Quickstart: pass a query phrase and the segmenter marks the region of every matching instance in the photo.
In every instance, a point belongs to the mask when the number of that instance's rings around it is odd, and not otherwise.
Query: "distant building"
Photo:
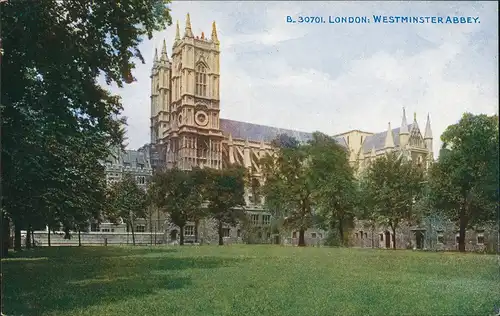
[[[105,167],[106,179],[109,186],[121,180],[126,173],[131,174],[135,179],[139,187],[145,190],[152,176],[153,171],[148,152],[131,150],[127,150],[123,151],[116,147],[104,162]],[[92,223],[90,227],[90,231],[95,232],[126,232],[127,228],[126,224],[122,222],[115,224],[105,220],[100,223]],[[135,224],[136,224],[135,231],[142,232],[146,231],[147,227],[145,219],[138,219]]]

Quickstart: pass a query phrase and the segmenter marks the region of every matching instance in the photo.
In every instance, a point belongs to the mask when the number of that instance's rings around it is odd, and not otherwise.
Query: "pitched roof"
[[[141,151],[130,150],[126,150],[120,153],[120,150],[116,150],[114,154],[109,156],[107,160],[113,164],[121,165],[128,164],[133,168],[139,168],[141,164],[143,167],[150,168],[150,163],[145,153]]]
[[[262,141],[266,142],[270,142],[276,138],[279,134],[285,134],[296,139],[301,143],[305,143],[312,139],[312,133],[303,132],[299,131],[286,129],[250,123],[225,119],[220,119],[220,128],[225,136],[229,136],[229,133],[234,138],[258,142]],[[348,147],[343,137],[335,137],[335,139],[341,146]]]
[[[375,147],[375,150],[383,149],[385,143],[386,131],[369,136],[367,136],[363,144],[363,149],[365,154],[366,153],[371,152],[372,148]],[[395,147],[399,147],[399,134],[400,128],[398,127],[399,128],[392,129],[392,131],[394,142]],[[408,124],[408,130],[411,130],[412,124]]]

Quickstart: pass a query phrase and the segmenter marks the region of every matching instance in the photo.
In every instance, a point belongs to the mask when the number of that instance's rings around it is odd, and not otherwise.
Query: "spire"
[[[264,139],[261,139],[260,146],[261,149],[264,149],[265,147]]]
[[[156,69],[158,65],[158,52],[156,48],[155,47],[155,52],[153,60],[153,64],[152,69],[154,73],[155,68]]]
[[[177,19],[176,26],[176,31],[175,40],[176,42],[180,40],[180,33],[179,26],[179,22]]]
[[[388,129],[386,134],[385,143],[385,148],[394,148],[394,140],[391,125],[389,121],[388,125]]]
[[[214,21],[213,20],[212,27],[212,31],[211,38],[214,43],[218,44],[219,42],[217,34],[216,26],[216,22]]]
[[[190,38],[194,37],[192,32],[190,19],[190,15],[191,14],[187,13],[186,20],[185,32],[184,37],[190,37]]]
[[[428,113],[427,119],[425,131],[424,135],[424,139],[431,139],[433,138],[432,133],[430,119],[430,117]]]
[[[161,53],[161,61],[168,61],[168,57],[166,47],[166,42],[167,41],[163,40],[163,45]]]
[[[245,148],[249,148],[250,147],[249,142],[247,137],[245,140],[245,145],[244,143]]]
[[[409,134],[408,126],[406,118],[405,108],[403,106],[403,115],[400,130],[400,134]]]
[[[229,145],[232,145],[233,144],[233,140],[231,132],[229,135],[228,141]]]

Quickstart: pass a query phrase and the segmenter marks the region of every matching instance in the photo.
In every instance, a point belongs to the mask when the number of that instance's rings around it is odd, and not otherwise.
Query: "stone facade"
[[[437,218],[425,218],[420,225],[412,225],[404,224],[396,230],[396,249],[403,249],[447,251],[458,250],[458,238],[459,234],[457,226],[452,222]],[[354,247],[371,248],[393,248],[393,234],[391,228],[381,225],[377,225],[374,229],[364,221],[357,221],[355,227],[350,231],[349,238],[349,244]],[[483,252],[495,253],[498,248],[498,238],[499,234],[497,226],[492,223],[477,228],[467,230],[465,239],[466,251]]]
[[[156,51],[151,74],[151,144],[142,148],[156,148],[156,152],[162,151],[158,156],[164,157],[164,167],[169,168],[175,167],[186,170],[196,167],[224,168],[233,164],[243,166],[249,170],[253,176],[252,185],[256,188],[264,184],[258,160],[265,155],[272,152],[271,141],[281,134],[288,134],[302,143],[312,139],[312,133],[296,131],[220,118],[220,45],[215,22],[213,23],[210,39],[203,33],[199,36],[193,35],[190,17],[188,13],[182,38],[178,22],[170,60],[165,40],[160,55]],[[379,133],[365,132],[354,130],[333,136],[338,143],[347,150],[351,164],[360,172],[366,169],[374,159],[388,152],[395,151],[409,160],[426,165],[433,159],[432,146],[432,134],[429,117],[422,136],[415,116],[412,124],[407,124],[404,110],[400,128],[392,129],[389,122],[387,131]],[[263,208],[264,198],[252,197],[253,188],[247,188],[245,198],[247,204],[246,209],[268,215]],[[309,232],[315,236],[325,236],[324,232]],[[294,240],[290,231],[290,237],[286,237],[292,244]],[[317,238],[311,238],[310,242],[315,243]]]

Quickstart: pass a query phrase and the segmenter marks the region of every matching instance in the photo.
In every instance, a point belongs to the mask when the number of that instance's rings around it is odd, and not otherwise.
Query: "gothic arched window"
[[[196,68],[196,81],[195,94],[198,95],[203,96],[207,96],[207,78],[206,69],[204,65],[203,64],[199,64]]]

